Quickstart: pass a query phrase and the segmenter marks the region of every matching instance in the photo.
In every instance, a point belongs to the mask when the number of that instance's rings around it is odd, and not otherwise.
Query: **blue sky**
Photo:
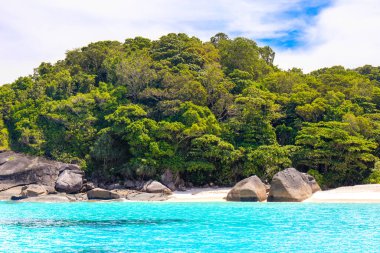
[[[67,50],[81,47],[98,40],[116,40],[123,41],[127,38],[141,36],[156,39],[170,32],[182,32],[199,37],[205,41],[218,32],[227,33],[230,37],[243,36],[256,40],[260,45],[269,45],[276,50],[275,64],[284,69],[299,67],[307,72],[318,68],[339,65],[354,67],[366,64],[380,65],[380,37],[377,32],[380,21],[380,1],[376,0],[238,0],[231,1],[225,0],[106,0],[14,0],[10,1],[0,0],[0,84],[13,82],[18,76],[32,74],[34,69],[43,61],[53,62],[64,58]]]
[[[314,26],[317,21],[319,14],[325,9],[329,7],[333,4],[332,0],[309,1],[305,0],[306,1],[301,1],[291,9],[288,9],[284,11],[279,13],[274,17],[269,17],[264,19],[264,22],[275,22],[282,19],[285,23],[288,20],[298,20],[293,25],[282,30],[277,31],[278,36],[265,38],[258,38],[258,41],[262,44],[268,45],[278,50],[289,49],[294,49],[309,46],[308,42],[304,36],[306,32],[309,27]]]

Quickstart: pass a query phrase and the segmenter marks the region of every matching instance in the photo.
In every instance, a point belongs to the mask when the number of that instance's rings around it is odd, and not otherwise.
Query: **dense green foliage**
[[[279,170],[291,166],[312,174],[327,187],[365,182],[379,182],[379,166],[374,166],[380,155],[380,68],[367,65],[352,71],[339,66],[317,70],[307,75],[298,69],[283,71],[273,65],[274,53],[271,48],[258,46],[254,41],[244,38],[229,39],[225,34],[219,33],[206,42],[183,34],[169,34],[155,41],[140,37],[128,39],[123,43],[112,41],[102,41],[68,52],[65,59],[54,64],[42,63],[31,76],[21,77],[14,82],[0,87],[0,149],[11,149],[62,161],[80,164],[89,174],[106,181],[124,180],[128,178],[157,178],[166,168],[179,173],[184,179],[198,185],[212,182],[216,184],[231,184],[244,177],[255,174],[268,181]]]

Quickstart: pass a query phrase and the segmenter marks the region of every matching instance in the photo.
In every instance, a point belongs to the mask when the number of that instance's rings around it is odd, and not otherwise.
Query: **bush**
[[[380,161],[377,161],[375,164],[374,168],[371,173],[364,181],[364,183],[371,184],[380,184]]]

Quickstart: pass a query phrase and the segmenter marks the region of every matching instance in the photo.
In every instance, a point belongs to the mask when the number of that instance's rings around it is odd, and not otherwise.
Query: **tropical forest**
[[[122,41],[99,41],[80,48],[67,51],[65,59],[52,63],[43,62],[35,69],[32,75],[21,77],[11,83],[0,86],[0,150],[11,150],[69,163],[78,164],[88,176],[108,183],[124,181],[128,179],[137,180],[157,179],[164,171],[169,170],[179,174],[186,181],[195,186],[212,185],[229,186],[250,175],[257,175],[264,181],[269,182],[274,174],[286,168],[293,167],[314,176],[320,185],[325,189],[339,186],[380,182],[380,68],[367,65],[354,69],[336,66],[305,73],[300,69],[282,70],[274,64],[275,53],[269,46],[261,46],[253,40],[241,37],[229,38],[225,33],[218,33],[206,42],[182,33],[170,33],[156,40],[139,37]]]

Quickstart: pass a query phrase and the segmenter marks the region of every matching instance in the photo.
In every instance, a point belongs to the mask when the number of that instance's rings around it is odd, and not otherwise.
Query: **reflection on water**
[[[189,222],[181,219],[132,219],[110,220],[67,220],[59,219],[61,220],[43,219],[19,219],[15,220],[0,220],[0,226],[17,226],[31,228],[56,227],[71,227],[75,226],[96,227],[120,226],[141,225],[160,225],[174,223],[178,223]]]

